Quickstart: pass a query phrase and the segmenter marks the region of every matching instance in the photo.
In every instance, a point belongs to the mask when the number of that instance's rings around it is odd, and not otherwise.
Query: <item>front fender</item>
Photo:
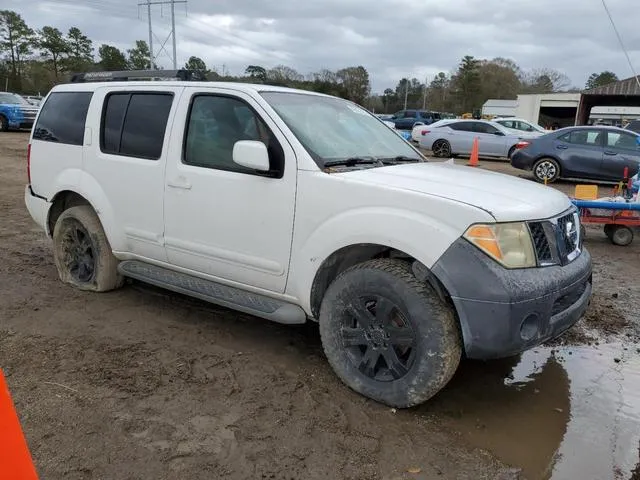
[[[287,291],[298,299],[307,313],[311,313],[311,290],[317,272],[329,256],[342,248],[360,244],[374,244],[392,248],[404,252],[430,268],[456,239],[463,233],[460,228],[414,211],[392,207],[363,207],[350,210],[331,217],[316,228],[295,250],[292,256],[290,275]]]
[[[54,190],[57,194],[52,197],[52,202],[58,194],[65,191],[71,191],[85,198],[93,208],[98,216],[102,225],[108,240],[113,250],[125,250],[126,242],[124,231],[116,225],[113,209],[105,193],[99,183],[93,177],[83,170],[77,169],[67,169],[59,174],[56,178],[54,184]]]

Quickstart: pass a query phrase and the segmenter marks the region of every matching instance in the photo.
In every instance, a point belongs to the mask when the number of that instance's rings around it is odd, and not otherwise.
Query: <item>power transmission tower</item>
[[[147,10],[149,37],[150,61],[152,70],[156,68],[156,57],[153,46],[153,35],[151,9],[152,5],[171,5],[171,31],[169,36],[161,43],[160,50],[165,50],[164,47],[170,36],[172,39],[172,55],[173,69],[177,69],[177,52],[175,28],[175,4],[186,4],[188,0],[157,0],[155,1],[147,0],[138,4],[138,6],[146,6]]]

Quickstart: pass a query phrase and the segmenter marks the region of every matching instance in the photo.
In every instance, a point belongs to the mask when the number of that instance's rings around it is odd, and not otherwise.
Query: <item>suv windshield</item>
[[[326,164],[348,159],[366,158],[375,160],[401,158],[405,160],[421,161],[425,159],[400,136],[369,112],[353,103],[337,98],[306,94],[283,92],[262,92],[261,94],[279,115],[321,168],[325,168]]]
[[[0,104],[8,104],[25,105],[30,106],[29,102],[25,99],[19,95],[11,93],[0,93]]]

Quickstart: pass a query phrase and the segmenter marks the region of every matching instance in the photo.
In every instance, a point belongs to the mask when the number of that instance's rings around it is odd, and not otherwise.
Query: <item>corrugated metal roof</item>
[[[640,87],[635,77],[631,77],[623,80],[606,85],[583,91],[583,95],[617,95],[636,96],[640,96]]]

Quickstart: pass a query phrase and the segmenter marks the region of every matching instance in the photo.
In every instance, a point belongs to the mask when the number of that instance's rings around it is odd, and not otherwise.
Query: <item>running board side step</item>
[[[120,263],[117,270],[124,276],[225,307],[236,310],[282,324],[302,324],[306,322],[306,315],[302,308],[296,305],[222,284],[136,260],[128,260]]]

